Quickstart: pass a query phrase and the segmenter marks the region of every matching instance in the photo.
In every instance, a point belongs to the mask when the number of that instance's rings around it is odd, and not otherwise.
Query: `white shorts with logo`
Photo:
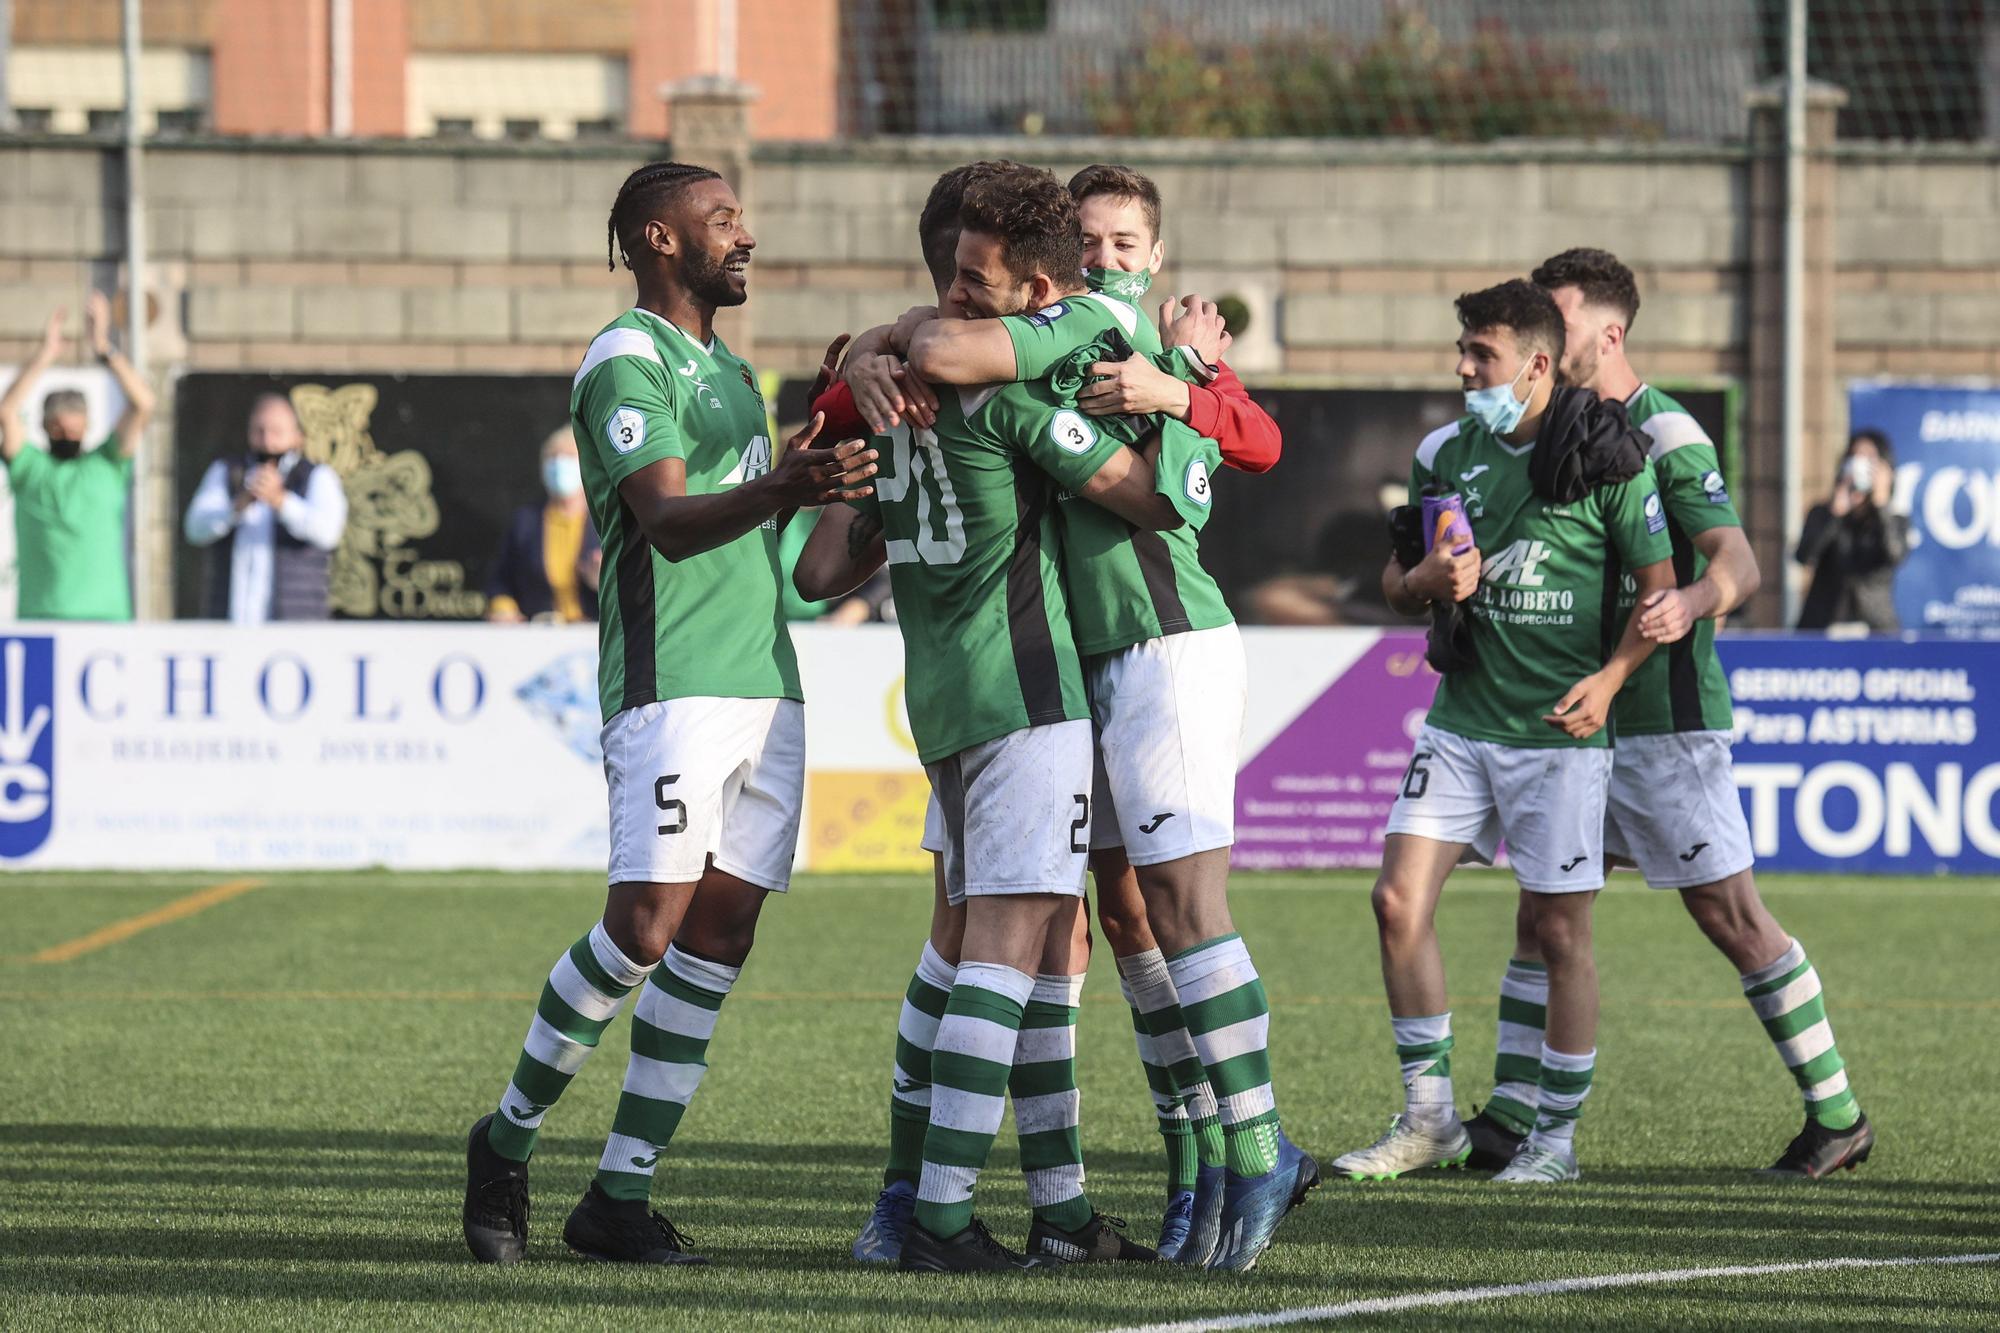
[[[802,704],[794,700],[691,697],[639,705],[616,714],[601,731],[610,805],[609,882],[689,883],[699,879],[712,857],[715,868],[770,891],[787,890],[798,837],[804,788],[805,734]]]
[[[1087,720],[1073,720],[1025,728],[973,746],[928,766],[938,820],[936,850],[942,854],[947,901],[956,906],[968,896],[1040,894],[1082,895],[1089,847],[1092,726]]]
[[[1724,731],[1695,731],[1669,734],[1619,737],[1615,750],[1606,812],[1605,847],[1608,854],[1636,865],[1651,888],[1678,889],[1713,883],[1750,868],[1754,863],[1750,834],[1731,767],[1731,734]]]
[[[1087,660],[1086,685],[1097,730],[1098,762],[1094,790],[1092,849],[1123,846],[1132,865],[1155,865],[1233,844],[1235,786],[1247,695],[1245,657],[1235,624],[1159,637]]]
[[[1612,751],[1602,747],[1513,747],[1464,737],[1426,725],[1418,736],[1412,761],[1389,817],[1386,832],[1466,845],[1474,858],[1490,863],[1503,839],[1516,876],[1523,889],[1546,893],[1590,891],[1604,887],[1604,824]]]

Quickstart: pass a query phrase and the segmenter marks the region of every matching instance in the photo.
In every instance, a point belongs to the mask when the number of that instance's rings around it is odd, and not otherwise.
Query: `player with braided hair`
[[[498,1110],[478,1120],[468,1137],[464,1237],[482,1262],[517,1263],[527,1250],[528,1164],[540,1125],[629,994],[636,992],[630,1062],[600,1169],[563,1229],[566,1244],[593,1259],[646,1263],[701,1263],[669,1221],[648,1209],[653,1171],[700,1081],[718,1011],[747,957],[764,897],[787,889],[804,789],[804,725],[798,669],[780,598],[779,533],[798,507],[868,497],[876,453],[859,440],[818,448],[819,415],[773,456],[755,373],[712,332],[716,309],[744,303],[753,241],[732,188],[709,168],[664,161],[635,170],[620,189],[607,223],[608,250],[634,274],[637,303],[595,336],[573,380],[572,419],[589,507],[604,550],[599,672],[610,811],[609,889],[603,918],[556,960]]]

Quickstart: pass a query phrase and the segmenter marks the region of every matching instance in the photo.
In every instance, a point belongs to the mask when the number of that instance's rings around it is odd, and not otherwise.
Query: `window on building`
[[[474,122],[469,118],[440,118],[435,121],[435,136],[441,138],[471,138],[474,134]]]
[[[618,121],[612,118],[578,120],[575,124],[575,135],[577,139],[599,141],[616,139],[622,136],[622,127]]]
[[[1043,32],[1049,27],[1049,0],[932,0],[932,12],[935,23],[940,29],[966,31]]]
[[[105,133],[116,133],[122,131],[124,123],[123,108],[100,109],[88,110],[88,131],[94,134]]]
[[[511,141],[533,141],[542,138],[542,122],[538,119],[516,119],[510,118],[505,120],[503,130],[505,138]]]
[[[15,107],[14,112],[17,131],[32,133],[49,133],[53,127],[53,109],[46,107]]]
[[[205,117],[202,108],[160,109],[156,115],[156,132],[163,136],[182,136],[199,133],[205,128]]]

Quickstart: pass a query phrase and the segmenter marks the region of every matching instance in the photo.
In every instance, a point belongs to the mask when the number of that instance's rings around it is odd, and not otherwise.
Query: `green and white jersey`
[[[783,612],[778,532],[774,520],[720,547],[669,564],[650,544],[617,490],[622,480],[667,457],[685,460],[689,496],[715,493],[769,472],[772,458],[765,407],[751,368],[716,338],[705,344],[652,312],[634,308],[596,335],[574,379],[570,413],[590,511],[602,544],[599,684],[604,717],[650,702],[697,696],[802,699],[796,659]]]
[[[1684,588],[1702,576],[1708,562],[1693,545],[1692,536],[1715,527],[1741,527],[1713,445],[1701,426],[1669,395],[1643,384],[1626,403],[1630,420],[1651,438],[1650,459],[1665,508],[1677,584]],[[1619,734],[1639,735],[1702,730],[1727,730],[1733,726],[1733,706],[1724,673],[1714,647],[1715,621],[1703,618],[1680,641],[1658,648],[1638,669],[1616,699],[1614,718]],[[1619,631],[1636,602],[1636,585],[1628,574],[1620,595]]]
[[[1600,669],[1616,642],[1618,589],[1625,573],[1669,558],[1665,516],[1650,468],[1628,481],[1598,488],[1574,505],[1552,505],[1535,494],[1528,475],[1532,443],[1511,446],[1468,417],[1427,435],[1416,453],[1409,490],[1411,504],[1420,503],[1422,488],[1434,480],[1442,491],[1461,494],[1483,562],[1480,584],[1469,605],[1478,663],[1472,670],[1444,674],[1428,718],[1432,726],[1467,737],[1517,747],[1605,746],[1611,741],[1608,727],[1586,741],[1574,740],[1541,719],[1575,683]]]
[[[1221,591],[1199,561],[1198,535],[1212,505],[1212,473],[1220,463],[1219,448],[1176,423],[1167,423],[1157,468],[1160,492],[1170,498],[1185,520],[1183,527],[1163,532],[1142,531],[1110,511],[1066,492],[1061,499],[1067,589],[1079,651],[1088,656],[1113,651],[1154,638],[1233,623]],[[1117,328],[1140,356],[1158,357],[1162,350],[1156,327],[1131,303],[1099,291],[1065,298],[1032,315],[1003,318],[1015,348],[1018,379],[1044,378]]]
[[[913,430],[905,423],[876,441],[881,457],[873,496],[855,503],[881,517],[898,620],[905,642],[905,697],[920,760],[931,764],[976,744],[1032,726],[1089,718],[1080,662],[1062,587],[1060,530],[1053,514],[1056,490],[1083,486],[1122,443],[1100,431],[1044,381],[942,391],[935,428]]]

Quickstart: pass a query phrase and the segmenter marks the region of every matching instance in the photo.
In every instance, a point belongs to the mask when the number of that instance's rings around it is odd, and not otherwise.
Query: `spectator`
[[[1795,559],[1814,571],[1798,622],[1798,629],[1823,630],[1836,623],[1859,622],[1875,633],[1896,633],[1900,628],[1892,597],[1893,576],[1908,551],[1908,517],[1890,510],[1894,484],[1893,450],[1885,434],[1872,429],[1857,431],[1849,441],[1831,498],[1808,512]]]
[[[586,508],[577,448],[567,426],[551,434],[541,448],[541,478],[548,498],[543,505],[522,505],[513,515],[486,584],[488,621],[519,624],[532,619],[568,623],[597,620],[597,593],[602,561],[601,548]]]
[[[43,402],[43,424],[49,446],[46,451],[26,445],[20,412],[38,380],[61,353],[64,309],[52,313],[39,349],[0,398],[0,450],[14,495],[18,570],[18,614],[24,619],[126,621],[132,617],[130,585],[124,547],[127,508],[136,451],[154,407],[154,397],[127,359],[111,347],[109,302],[95,291],[86,302],[86,334],[94,355],[112,372],[127,402],[109,440],[85,450],[89,424],[84,396],[74,389],[51,392]]]
[[[248,455],[212,462],[196,491],[185,516],[185,535],[192,544],[210,549],[203,596],[203,616],[242,624],[325,619],[329,616],[329,579],[333,552],[341,541],[349,506],[340,479],[333,469],[303,458],[304,435],[296,411],[286,396],[267,392],[254,402],[248,421]]]

